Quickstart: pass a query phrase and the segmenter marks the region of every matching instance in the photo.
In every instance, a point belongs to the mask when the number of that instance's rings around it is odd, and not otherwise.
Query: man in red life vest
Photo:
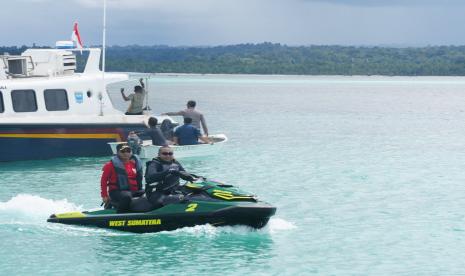
[[[117,144],[117,153],[109,162],[104,165],[101,180],[101,197],[106,206],[110,203],[117,208],[118,213],[126,212],[130,211],[130,207],[133,196],[139,196],[143,193],[142,188],[142,180],[143,176],[142,171],[142,164],[140,160],[137,156],[132,154],[131,149],[127,144]]]

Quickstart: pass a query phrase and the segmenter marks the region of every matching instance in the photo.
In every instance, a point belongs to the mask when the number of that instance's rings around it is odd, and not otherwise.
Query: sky
[[[450,45],[465,45],[465,0],[107,0],[107,45],[134,45],[209,46],[270,42],[294,46],[301,45],[405,46]],[[103,0],[0,0],[0,45],[5,46],[38,45],[53,46],[57,40],[70,40],[73,22],[78,22],[82,39],[85,46],[102,45]]]

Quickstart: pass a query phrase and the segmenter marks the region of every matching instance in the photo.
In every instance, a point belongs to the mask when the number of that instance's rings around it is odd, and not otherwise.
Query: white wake
[[[13,197],[9,200],[5,202],[0,202],[0,217],[3,217],[2,221],[5,221],[5,218],[10,218],[10,220],[25,220],[29,221],[34,220],[46,220],[51,214],[56,213],[68,212],[81,210],[82,207],[69,202],[65,199],[61,200],[52,200],[33,195],[25,194],[20,194]]]

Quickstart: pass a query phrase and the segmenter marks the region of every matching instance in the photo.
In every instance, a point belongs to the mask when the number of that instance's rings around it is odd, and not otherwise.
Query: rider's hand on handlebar
[[[172,168],[168,170],[168,173],[174,175],[179,175],[179,171],[176,169]]]

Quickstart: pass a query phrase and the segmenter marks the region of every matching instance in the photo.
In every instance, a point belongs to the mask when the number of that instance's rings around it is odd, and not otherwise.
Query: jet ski
[[[57,214],[53,214],[48,218],[47,222],[96,227],[139,233],[144,233],[164,231],[169,231],[184,227],[191,227],[197,225],[209,224],[215,226],[223,226],[244,225],[259,229],[265,226],[269,220],[276,212],[276,208],[265,202],[258,200],[255,196],[240,190],[234,186],[211,180],[203,179],[195,182],[189,182],[181,186],[178,192],[184,194],[184,201],[168,204],[156,209],[145,212],[117,213],[115,209],[105,209],[93,211],[73,212]]]

